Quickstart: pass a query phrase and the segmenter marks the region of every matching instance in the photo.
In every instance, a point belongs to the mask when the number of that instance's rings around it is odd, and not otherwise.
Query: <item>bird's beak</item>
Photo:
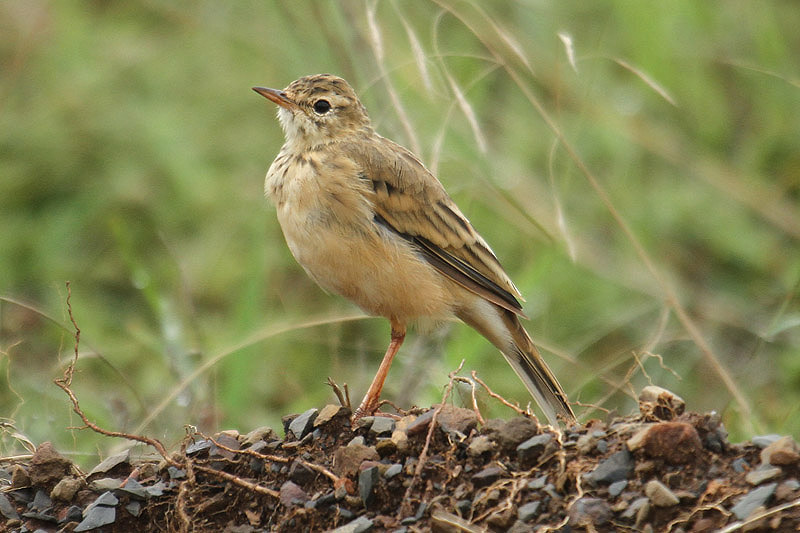
[[[291,100],[288,97],[284,91],[275,89],[260,87],[253,87],[252,89],[259,94],[265,97],[281,107],[288,109],[297,108],[296,104]]]

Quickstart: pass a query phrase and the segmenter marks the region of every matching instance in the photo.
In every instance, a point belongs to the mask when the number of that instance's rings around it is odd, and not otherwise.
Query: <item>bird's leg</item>
[[[393,359],[403,342],[405,337],[406,331],[405,325],[393,319],[391,322],[391,341],[389,345],[378,370],[369,388],[360,405],[356,410],[352,419],[353,425],[362,417],[371,415],[377,410],[381,391],[385,381]]]

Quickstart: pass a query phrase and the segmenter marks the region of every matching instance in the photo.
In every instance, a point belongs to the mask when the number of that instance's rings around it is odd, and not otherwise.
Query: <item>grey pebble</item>
[[[617,497],[626,488],[628,484],[628,480],[621,480],[610,484],[608,488],[609,495],[612,497]]]
[[[18,519],[20,518],[15,508],[8,498],[4,494],[0,494],[0,512],[5,518],[10,519]]]
[[[609,505],[602,499],[584,496],[578,499],[570,508],[568,513],[570,525],[582,526],[580,525],[596,527],[604,525],[611,519],[612,515]]]
[[[402,464],[396,463],[389,466],[384,473],[384,477],[387,479],[391,479],[402,472]]]
[[[103,505],[95,505],[92,507],[87,509],[84,513],[84,518],[73,531],[78,532],[88,531],[94,529],[110,524],[114,523],[116,516],[116,510],[114,507]]]
[[[740,473],[745,471],[749,465],[747,461],[744,458],[740,457],[732,461],[731,465],[735,472]]]
[[[756,436],[751,439],[752,444],[760,448],[765,448],[776,441],[783,436],[776,434],[768,434],[766,435]]]
[[[395,426],[395,422],[392,418],[379,416],[373,418],[374,419],[370,427],[370,432],[379,435],[391,434]]]
[[[752,471],[745,476],[745,480],[752,485],[759,485],[765,481],[772,479],[781,475],[783,470],[779,467],[766,467],[762,466]]]
[[[130,514],[135,517],[139,516],[141,512],[141,502],[137,501],[132,501],[124,507],[128,512]]]
[[[330,533],[363,533],[368,531],[372,528],[373,524],[372,520],[371,520],[365,516],[362,516],[344,525],[330,531]]]
[[[541,502],[537,500],[529,502],[523,505],[518,508],[518,519],[522,521],[528,521],[535,517],[539,514],[539,509]]]
[[[308,433],[313,429],[313,424],[319,412],[317,408],[312,408],[297,416],[289,425],[289,430],[294,436],[298,440],[302,439]]]
[[[529,481],[526,487],[531,490],[540,490],[544,488],[547,483],[547,475],[543,475],[539,477]]]
[[[145,499],[149,496],[146,490],[137,480],[130,478],[132,479],[128,479],[124,486],[121,487],[117,490],[128,494],[133,497],[140,499]]]
[[[109,457],[108,457],[96,466],[89,472],[88,476],[98,473],[106,473],[118,465],[129,461],[130,455],[130,449],[123,452]]]
[[[549,433],[543,433],[543,434],[532,437],[519,444],[516,449],[519,460],[525,463],[530,463],[535,461],[543,454],[547,447],[553,440],[553,435]]]
[[[739,520],[744,520],[757,508],[765,503],[773,495],[778,483],[771,483],[754,489],[747,494],[741,497],[735,505],[730,510],[736,515]]]
[[[374,500],[375,492],[375,487],[378,482],[380,476],[378,466],[373,466],[363,470],[359,473],[358,484],[359,494],[364,505],[367,509],[371,505]]]
[[[611,456],[599,463],[595,470],[584,476],[592,485],[604,484],[608,484],[625,479],[633,472],[634,466],[634,462],[630,453],[625,449],[611,455]]]

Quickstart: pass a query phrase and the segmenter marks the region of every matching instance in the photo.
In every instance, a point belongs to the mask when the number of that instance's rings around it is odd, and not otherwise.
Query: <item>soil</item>
[[[165,458],[128,452],[108,458],[89,473],[82,472],[45,442],[29,458],[0,462],[0,477],[6,486],[0,496],[1,532],[154,532],[177,531],[247,533],[271,531],[458,531],[663,531],[686,532],[735,531],[797,531],[800,527],[800,458],[797,443],[789,437],[765,436],[743,444],[731,444],[716,415],[686,412],[666,391],[640,403],[641,414],[553,430],[529,416],[484,420],[477,411],[444,404],[395,417],[366,417],[351,429],[349,409],[332,405],[284,418],[283,438],[269,427],[242,434],[230,430],[210,437],[194,434]]]

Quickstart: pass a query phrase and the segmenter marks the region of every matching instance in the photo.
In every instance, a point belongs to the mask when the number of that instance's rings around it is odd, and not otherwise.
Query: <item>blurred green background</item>
[[[0,6],[0,415],[6,419],[2,454],[20,450],[18,432],[36,443],[46,440],[86,461],[118,444],[81,430],[64,393],[53,385],[72,356],[74,341],[66,306],[66,280],[82,341],[73,387],[90,419],[109,429],[142,432],[175,445],[188,423],[206,431],[280,424],[280,416],[334,401],[325,377],[348,383],[355,402],[361,398],[388,343],[389,323],[362,315],[344,299],[323,294],[293,261],[262,191],[263,176],[284,140],[271,103],[249,90],[254,85],[282,87],[302,75],[328,71],[346,77],[360,94],[379,132],[418,152],[493,248],[527,299],[528,328],[573,400],[626,414],[636,409],[635,395],[649,380],[683,395],[692,410],[720,412],[735,441],[760,432],[800,433],[800,32],[800,12],[793,1],[663,2],[512,1],[182,2],[156,0],[135,2],[6,0]],[[494,348],[467,327],[455,324],[408,338],[383,395],[404,407],[435,403],[461,359],[496,391],[524,406],[530,397]],[[487,416],[509,416],[511,411],[486,400]],[[577,407],[583,419],[606,416],[601,410]]]

